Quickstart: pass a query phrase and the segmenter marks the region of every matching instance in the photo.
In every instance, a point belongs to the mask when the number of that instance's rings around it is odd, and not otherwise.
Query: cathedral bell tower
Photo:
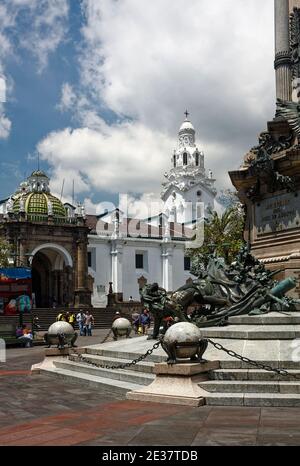
[[[216,191],[211,170],[206,173],[204,162],[204,153],[197,148],[196,141],[196,135],[194,126],[188,118],[189,114],[186,110],[185,117],[186,117],[179,130],[177,147],[174,151],[171,159],[172,167],[169,172],[165,174],[166,181],[162,182],[163,190],[161,196],[164,203],[164,211],[170,222],[193,224],[197,218],[197,203],[203,203],[204,208],[213,208]]]

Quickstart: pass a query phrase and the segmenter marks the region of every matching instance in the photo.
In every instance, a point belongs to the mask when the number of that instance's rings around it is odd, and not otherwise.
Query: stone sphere
[[[65,321],[59,321],[50,325],[49,330],[48,328],[48,333],[52,335],[54,334],[55,335],[62,333],[67,334],[65,335],[70,334],[74,335],[75,332],[72,326],[72,325]]]
[[[121,317],[113,321],[112,328],[116,330],[118,335],[121,336],[122,336],[126,335],[131,328],[131,324],[129,320]]]
[[[167,345],[172,344],[176,341],[180,346],[180,342],[181,343],[188,345],[185,347],[176,348],[176,357],[180,359],[192,358],[197,354],[199,342],[201,338],[201,332],[199,328],[195,325],[191,323],[185,322],[178,322],[180,323],[173,324],[167,331],[164,337],[164,343]]]
[[[74,337],[75,331],[72,326],[72,325],[67,322],[63,321],[59,321],[50,325],[49,329],[48,330],[48,335],[49,343],[56,345],[59,343],[58,339],[57,334],[64,334],[65,336],[65,341],[68,345]]]

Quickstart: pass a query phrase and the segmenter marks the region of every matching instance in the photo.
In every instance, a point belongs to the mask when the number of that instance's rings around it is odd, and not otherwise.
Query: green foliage
[[[208,217],[205,222],[204,229],[204,241],[203,246],[190,252],[192,265],[191,272],[196,275],[199,275],[199,271],[204,270],[208,263],[210,255],[214,254],[224,259],[225,263],[230,264],[235,258],[241,247],[244,243],[243,235],[244,225],[244,211],[240,203],[236,203],[227,209],[220,215],[214,211],[210,211]]]
[[[12,248],[8,241],[7,241],[3,238],[0,237],[0,267],[8,267],[9,265],[8,259],[9,257],[12,253]]]

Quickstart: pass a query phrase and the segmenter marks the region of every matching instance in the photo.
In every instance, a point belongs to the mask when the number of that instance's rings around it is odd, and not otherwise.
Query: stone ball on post
[[[173,364],[179,362],[191,361],[200,362],[207,362],[201,358],[207,347],[208,343],[207,341],[201,339],[201,330],[195,325],[188,322],[178,322],[180,323],[173,324],[167,331],[162,341],[162,346],[168,356],[168,363]]]
[[[112,325],[112,331],[114,335],[115,340],[119,337],[125,336],[129,338],[132,328],[130,321],[128,319],[121,317],[120,317],[115,320],[114,321]]]
[[[77,334],[71,324],[67,322],[63,321],[59,321],[50,325],[48,331],[44,337],[45,341],[48,346],[55,345],[63,350],[65,344],[66,345],[73,346],[77,338]]]

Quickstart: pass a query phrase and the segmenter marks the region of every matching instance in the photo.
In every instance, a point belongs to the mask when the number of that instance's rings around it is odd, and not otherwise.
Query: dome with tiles
[[[35,170],[26,181],[21,183],[15,194],[12,196],[13,206],[13,212],[17,213],[24,212],[30,215],[40,215],[45,216],[52,215],[55,217],[66,217],[66,209],[61,201],[50,193],[49,182],[48,176],[42,170]]]

